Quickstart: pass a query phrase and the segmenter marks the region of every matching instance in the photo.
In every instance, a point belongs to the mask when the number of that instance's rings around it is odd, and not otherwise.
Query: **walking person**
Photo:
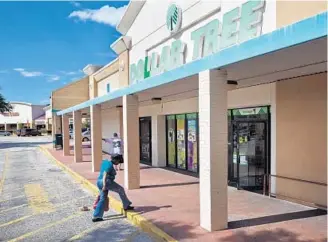
[[[116,171],[121,170],[121,165],[123,162],[123,142],[121,138],[119,138],[117,133],[114,133],[112,138],[108,139],[105,138],[101,139],[105,142],[110,144],[110,155],[117,156],[119,160],[119,164],[118,165],[114,165]]]
[[[119,156],[112,156],[111,161],[107,160],[103,160],[101,166],[100,172],[97,181],[97,186],[99,190],[100,194],[100,198],[98,202],[94,212],[92,221],[95,222],[103,221],[103,217],[105,205],[108,196],[108,192],[111,191],[118,193],[123,204],[123,209],[126,211],[134,209],[131,202],[128,198],[125,192],[124,188],[114,181],[115,180],[116,172],[113,166],[119,164]]]

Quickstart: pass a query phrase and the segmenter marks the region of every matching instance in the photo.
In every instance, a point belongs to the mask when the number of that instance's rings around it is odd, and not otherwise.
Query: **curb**
[[[125,212],[123,209],[121,202],[112,197],[109,198],[111,208],[117,212],[122,214],[126,216],[129,221],[136,226],[140,227],[144,231],[150,233],[158,239],[169,242],[178,242],[178,241],[160,229],[152,223],[142,216],[136,212],[129,212],[131,211]],[[97,196],[99,192],[97,187],[92,183],[65,165],[54,157],[45,147],[39,146],[39,148],[42,152],[44,154],[54,163],[58,166],[64,171],[70,175],[77,181],[85,188],[90,191],[93,195]]]

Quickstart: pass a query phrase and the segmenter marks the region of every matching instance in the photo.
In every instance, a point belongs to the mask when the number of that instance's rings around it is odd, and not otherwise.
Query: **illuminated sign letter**
[[[138,82],[137,81],[138,72],[137,74],[137,68],[136,64],[131,64],[130,67],[130,84]]]
[[[238,27],[237,22],[238,24],[240,8],[238,7],[224,14],[223,19],[223,25],[222,29],[220,45],[220,49],[222,49],[228,47],[237,43],[237,37]]]
[[[192,39],[194,43],[193,50],[193,55],[192,59],[195,60],[201,57],[203,52],[203,46],[204,38],[206,31],[206,26],[205,26],[196,30],[191,33],[191,39]]]
[[[159,65],[160,73],[167,71],[170,69],[170,47],[168,46],[164,46],[162,49],[162,50],[160,58],[160,63]]]
[[[265,7],[265,3],[263,0],[257,1],[249,1],[243,4],[242,6],[240,23],[239,32],[239,42],[247,41],[248,40],[252,38],[256,37],[261,34],[262,28],[262,22],[263,14]]]
[[[184,55],[185,45],[181,40],[177,40],[173,42],[172,41],[171,50],[171,58],[170,69],[173,69],[178,67],[184,64]]]
[[[151,61],[150,76],[152,76],[156,75],[160,73],[159,64],[159,57],[157,53],[155,52],[152,53]]]
[[[219,20],[214,20],[212,21],[206,25],[206,33],[204,41],[204,45],[203,56],[206,56],[214,53],[218,51],[218,44],[219,26]]]

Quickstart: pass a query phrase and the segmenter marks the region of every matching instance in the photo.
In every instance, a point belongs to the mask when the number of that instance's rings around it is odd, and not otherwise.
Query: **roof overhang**
[[[127,36],[122,36],[115,41],[115,42],[110,45],[110,48],[114,50],[117,55],[119,55],[125,51],[130,49],[131,45],[131,37]]]
[[[83,68],[83,72],[87,75],[89,76],[91,75],[103,67],[103,66],[88,64],[87,66]]]
[[[144,5],[146,1],[140,0],[131,0],[129,3],[125,12],[116,28],[122,35],[126,35],[126,34],[132,25],[135,19]]]
[[[327,59],[326,53],[327,47],[327,12],[326,12],[277,30],[223,50],[219,52],[201,59],[190,62],[180,67],[131,85],[125,88],[119,89],[106,95],[89,100],[85,102],[61,111],[56,114],[61,115],[109,101],[116,100],[125,95],[129,95],[144,92],[151,89],[158,88],[162,85],[172,84],[176,81],[185,79],[206,70],[224,68],[226,69],[235,65],[235,69],[244,70],[247,65],[255,66],[255,70],[262,71],[252,61],[256,59],[263,63],[265,56],[267,61],[264,65],[268,71],[280,71],[280,76],[276,76],[272,81],[284,78],[281,65],[279,70],[274,70],[275,67],[271,67],[273,63],[279,63],[291,53],[294,54],[294,62],[300,67],[307,67],[301,61],[302,59],[314,62],[309,64],[315,65],[315,61],[320,61],[323,63],[317,63],[315,68],[308,65],[309,68],[313,68],[309,72],[315,73],[316,72],[327,71],[326,65]],[[311,59],[314,55],[310,56],[312,52],[317,54],[319,60]],[[305,57],[301,58],[296,54],[304,52]],[[312,50],[310,44],[317,47]],[[324,57],[317,50],[322,50]],[[170,90],[175,89],[171,85]],[[239,78],[245,79],[244,76]],[[237,79],[239,77],[235,74]]]

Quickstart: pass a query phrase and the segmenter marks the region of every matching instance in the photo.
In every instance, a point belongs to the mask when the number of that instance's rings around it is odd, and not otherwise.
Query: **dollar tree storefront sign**
[[[265,8],[265,0],[259,0],[257,1],[249,1],[223,15],[222,22],[217,19],[213,20],[204,26],[192,32],[190,38],[193,43],[192,56],[192,60],[194,60],[210,55],[230,46],[240,43],[260,35],[262,30],[262,21]],[[137,62],[130,65],[130,82],[135,83],[147,78],[176,68],[184,64],[185,58],[185,51],[187,47],[181,40],[178,39],[172,42],[170,46],[164,46],[161,51],[160,56],[155,52]],[[182,10],[175,5],[171,5],[168,11],[166,23],[171,33],[178,32],[180,28],[182,19]]]

